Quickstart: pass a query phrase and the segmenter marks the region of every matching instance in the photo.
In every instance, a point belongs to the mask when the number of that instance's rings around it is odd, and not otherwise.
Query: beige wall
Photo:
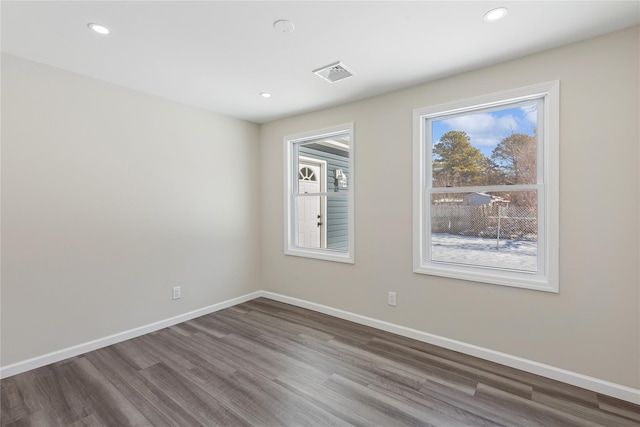
[[[635,388],[640,388],[639,201],[639,28],[635,28],[367,100],[270,123],[261,127],[261,192],[263,283],[268,290],[410,327]],[[412,109],[557,79],[561,80],[560,211],[560,294],[554,294],[423,275],[412,274]],[[356,264],[351,265],[283,256],[282,136],[352,121],[355,125],[357,184],[356,197]],[[398,307],[390,307],[385,303],[388,290],[397,292]]]
[[[181,105],[3,54],[2,61],[2,366],[181,314],[257,290],[259,264],[258,173],[258,126]],[[171,287],[182,285],[182,300],[171,301]]]
[[[640,388],[640,279],[639,72],[639,34],[636,28],[368,100],[258,126],[195,109],[10,56],[2,56],[2,361],[3,366],[177,315],[262,288],[406,326],[636,388]],[[561,80],[561,211],[560,295],[412,274],[412,109],[556,79]],[[356,265],[283,256],[282,136],[355,121],[357,181],[356,206]],[[183,299],[171,302],[170,291],[173,285],[183,286]],[[398,293],[398,307],[386,306],[387,291]]]

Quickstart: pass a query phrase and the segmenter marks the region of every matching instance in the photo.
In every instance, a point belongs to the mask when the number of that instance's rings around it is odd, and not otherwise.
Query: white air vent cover
[[[322,78],[330,82],[334,82],[340,80],[353,76],[354,73],[348,69],[345,65],[340,62],[337,62],[313,71],[316,74]]]

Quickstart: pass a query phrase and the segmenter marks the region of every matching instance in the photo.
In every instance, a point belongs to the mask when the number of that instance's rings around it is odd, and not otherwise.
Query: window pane
[[[286,155],[288,165],[285,184],[287,197],[285,221],[286,233],[285,254],[337,262],[354,263],[354,242],[352,238],[353,232],[354,177],[353,152],[354,143],[353,132],[353,123],[345,124],[285,137]]]
[[[521,191],[482,193],[440,193],[431,195],[431,261],[531,272],[537,272],[538,225],[537,190],[532,190]]]
[[[296,199],[296,205],[298,222],[297,227],[297,246],[305,248],[324,248],[344,252],[348,251],[348,197],[309,196],[299,195]]]
[[[350,139],[348,134],[341,134],[327,138],[317,139],[297,144],[299,193],[312,192],[324,192],[347,191],[350,179],[349,160]]]
[[[447,117],[431,121],[432,143],[432,171],[433,187],[455,187],[489,185],[536,184],[538,108],[537,100],[524,103],[514,104],[497,109]]]

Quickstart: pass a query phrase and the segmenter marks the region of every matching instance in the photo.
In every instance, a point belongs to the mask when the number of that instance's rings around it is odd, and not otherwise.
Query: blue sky
[[[442,135],[451,130],[464,131],[470,136],[472,145],[480,150],[485,156],[490,157],[492,151],[501,140],[513,133],[518,133],[534,135],[534,130],[537,126],[537,112],[535,100],[533,102],[515,107],[509,107],[496,111],[478,113],[455,117],[451,119],[436,120],[432,121],[432,140],[435,145],[440,139]]]

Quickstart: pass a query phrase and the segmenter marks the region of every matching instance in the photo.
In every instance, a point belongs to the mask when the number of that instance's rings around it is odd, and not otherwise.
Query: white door
[[[311,196],[307,197],[298,197],[298,245],[302,247],[306,247],[321,248],[321,229],[322,225],[321,216],[321,200],[320,196]],[[299,193],[319,193],[321,190],[320,173],[320,167],[308,164],[301,164],[299,168]]]

